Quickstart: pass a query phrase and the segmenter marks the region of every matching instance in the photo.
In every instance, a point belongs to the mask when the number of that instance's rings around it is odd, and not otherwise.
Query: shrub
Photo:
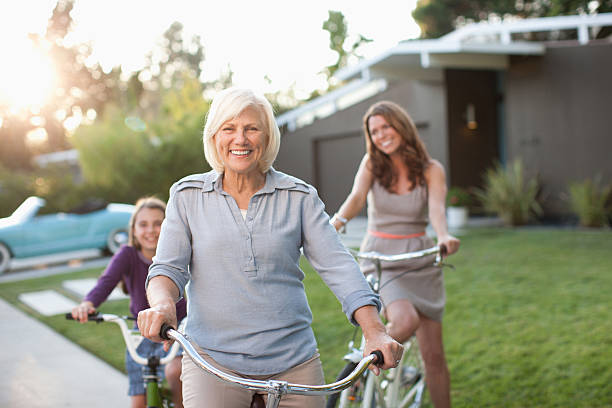
[[[66,212],[89,199],[100,197],[103,192],[93,186],[75,182],[74,177],[69,167],[64,165],[50,165],[44,168],[36,168],[31,171],[18,171],[6,172],[0,166],[0,217],[8,217],[28,196],[37,196],[45,199],[46,204],[39,214],[61,212]]]
[[[541,207],[537,201],[538,183],[536,179],[525,180],[524,169],[521,159],[517,159],[505,168],[499,162],[492,168],[487,170],[484,177],[484,189],[480,189],[476,190],[476,195],[483,205],[485,210],[495,213],[503,220],[505,224],[511,226],[527,224],[533,214],[541,214],[542,210]]]
[[[468,207],[471,202],[471,197],[470,193],[466,190],[460,187],[454,187],[450,188],[447,193],[446,200],[447,207]]]
[[[608,225],[608,217],[612,210],[612,206],[609,201],[610,194],[612,191],[612,185],[603,186],[600,174],[593,179],[587,179],[581,182],[574,182],[569,184],[569,202],[571,210],[578,216],[580,225],[587,227],[602,227]]]

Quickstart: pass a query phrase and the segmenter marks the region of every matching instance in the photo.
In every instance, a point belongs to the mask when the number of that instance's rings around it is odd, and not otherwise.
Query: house
[[[391,100],[403,106],[411,115],[431,155],[441,161],[446,168],[449,186],[482,186],[482,174],[497,161],[506,163],[521,157],[530,177],[537,177],[541,184],[545,210],[549,215],[562,214],[566,209],[561,197],[569,182],[583,180],[599,174],[609,183],[612,178],[612,38],[593,40],[594,34],[603,27],[612,26],[612,13],[598,15],[553,17],[497,23],[479,23],[466,26],[438,39],[402,42],[377,56],[340,70],[336,75],[345,85],[278,117],[277,121],[282,130],[281,150],[274,167],[303,179],[316,186],[330,214],[336,211],[350,190],[357,167],[365,151],[362,118],[369,105],[380,100]],[[577,41],[518,41],[524,33],[555,32],[561,30],[577,30]]]

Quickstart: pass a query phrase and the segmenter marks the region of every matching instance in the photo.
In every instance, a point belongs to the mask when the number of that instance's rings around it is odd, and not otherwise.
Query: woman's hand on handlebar
[[[88,316],[96,313],[96,309],[91,301],[83,301],[72,309],[71,314],[73,319],[78,321],[84,323],[88,322]]]
[[[377,331],[374,333],[368,333],[367,337],[364,335],[366,342],[364,350],[364,356],[366,356],[378,349],[383,355],[383,364],[378,363],[370,365],[370,369],[377,375],[379,375],[381,369],[388,369],[396,367],[401,359],[403,352],[403,346],[391,337],[384,331]]]
[[[445,235],[447,236],[438,237],[438,243],[437,243],[440,248],[444,247],[445,249],[441,254],[443,258],[444,258],[458,251],[459,249],[460,243],[459,239],[455,238],[456,237],[449,235]]]
[[[175,304],[170,304],[168,305],[159,305],[143,310],[139,312],[137,322],[139,330],[144,337],[156,342],[164,342],[164,351],[168,351],[172,343],[172,340],[164,340],[160,338],[160,331],[163,324],[165,323],[169,325],[173,328],[177,327],[176,309]]]
[[[386,329],[379,316],[376,307],[369,305],[356,309],[353,315],[355,319],[361,327],[366,343],[364,349],[364,357],[377,350],[383,353],[383,364],[370,365],[370,369],[377,375],[380,373],[380,369],[389,369],[397,366],[403,354],[403,346],[388,335]]]

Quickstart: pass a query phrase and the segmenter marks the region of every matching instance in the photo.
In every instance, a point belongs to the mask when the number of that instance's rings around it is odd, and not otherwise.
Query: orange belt
[[[399,235],[387,233],[376,231],[368,230],[368,233],[373,236],[381,238],[392,239],[406,239],[413,238],[425,235],[425,232],[413,233],[414,234],[404,235]]]

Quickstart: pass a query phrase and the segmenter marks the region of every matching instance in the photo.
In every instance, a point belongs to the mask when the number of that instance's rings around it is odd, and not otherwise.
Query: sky
[[[366,57],[375,55],[403,40],[419,37],[420,32],[411,15],[417,0],[378,0],[374,2],[351,0],[265,1],[195,0],[76,0],[72,15],[74,23],[71,41],[90,43],[93,50],[92,58],[108,70],[120,64],[124,70],[133,71],[143,66],[146,54],[153,50],[164,32],[175,21],[182,22],[186,38],[199,34],[205,51],[204,80],[213,80],[230,67],[234,74],[234,84],[252,88],[260,92],[273,92],[294,86],[299,95],[323,87],[321,69],[335,62],[335,54],[329,48],[329,35],[321,28],[330,10],[342,11],[346,19],[350,36],[363,35],[374,40],[362,52]],[[39,98],[52,87],[52,73],[45,71],[45,59],[29,52],[27,33],[44,33],[48,19],[57,0],[0,1],[0,45],[3,55],[12,55],[13,64],[0,64],[0,92],[9,93],[23,105],[30,103],[29,99]],[[37,80],[25,82],[27,76]]]

